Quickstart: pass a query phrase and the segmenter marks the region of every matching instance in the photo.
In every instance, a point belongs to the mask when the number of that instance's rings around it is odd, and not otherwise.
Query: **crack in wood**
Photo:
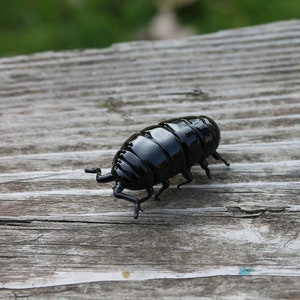
[[[237,207],[232,206],[231,207],[227,207],[228,210],[232,212],[233,212],[233,216],[236,218],[255,218],[260,217],[268,213],[280,213],[285,211],[288,207],[254,207],[244,208],[240,206],[235,206]]]

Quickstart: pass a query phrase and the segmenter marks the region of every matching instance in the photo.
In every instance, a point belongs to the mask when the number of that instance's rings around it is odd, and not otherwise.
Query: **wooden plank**
[[[29,297],[33,299],[63,298],[67,299],[114,298],[126,299],[139,298],[187,299],[212,298],[236,299],[245,298],[275,299],[300,298],[300,241],[299,237],[300,163],[300,87],[299,21],[288,21],[194,37],[183,40],[118,44],[106,49],[41,53],[0,59],[0,112],[1,116],[0,167],[0,294],[1,298]],[[138,220],[133,219],[132,205],[112,197],[111,182],[99,186],[92,175],[84,173],[83,169],[88,166],[100,166],[104,172],[109,170],[114,154],[129,135],[147,126],[168,118],[202,113],[213,117],[220,126],[222,135],[220,153],[231,162],[230,168],[209,159],[212,176],[210,181],[198,166],[193,167],[194,182],[177,191],[176,186],[182,180],[180,175],[171,179],[171,187],[164,193],[160,202],[149,200],[143,204],[144,211]],[[132,192],[141,197],[144,191]]]

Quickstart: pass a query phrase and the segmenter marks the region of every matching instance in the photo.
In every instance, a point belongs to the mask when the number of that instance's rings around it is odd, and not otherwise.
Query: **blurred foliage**
[[[181,23],[185,25],[193,26],[196,33],[205,33],[212,32],[222,29],[252,25],[287,19],[300,18],[300,4],[298,0],[190,0],[177,5],[178,0],[153,1],[149,0],[0,0],[0,56],[28,53],[49,50],[60,50],[80,48],[97,48],[109,46],[113,43],[134,40],[138,37],[139,32],[146,32],[151,20],[162,7],[159,6],[166,1],[175,3],[172,7]],[[144,33],[143,38],[148,36]]]
[[[150,2],[145,1],[119,0],[0,0],[0,55],[10,55],[14,54],[35,52],[39,51],[81,48],[104,47],[116,42],[127,41],[134,39],[134,31],[148,22],[155,12],[155,6]]]
[[[194,26],[199,34],[203,33],[212,32],[223,29],[234,28],[248,26],[284,20],[297,19],[300,17],[300,0],[205,0],[201,1],[194,1],[191,5],[184,7],[177,12],[181,21],[186,24],[190,24]]]

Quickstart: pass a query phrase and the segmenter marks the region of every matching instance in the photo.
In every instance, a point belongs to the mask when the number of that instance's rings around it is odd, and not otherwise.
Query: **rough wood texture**
[[[206,298],[237,299],[300,298],[299,189],[300,161],[300,21],[289,21],[193,37],[185,40],[118,44],[106,49],[37,54],[0,59],[0,103],[1,107],[0,176],[0,298],[26,297],[33,299],[63,298],[98,299],[193,299]],[[99,166],[108,171],[114,154],[125,139],[138,130],[167,118],[193,114],[207,114],[219,123],[222,133],[220,153],[232,163],[230,168],[211,160],[212,179],[208,180],[200,167],[193,167],[195,181],[179,191],[175,187],[181,176],[171,179],[172,187],[164,193],[160,202],[149,200],[143,205],[144,211],[136,222],[133,218],[133,208],[131,204],[113,198],[110,184],[97,185],[94,176],[82,172],[86,166]]]

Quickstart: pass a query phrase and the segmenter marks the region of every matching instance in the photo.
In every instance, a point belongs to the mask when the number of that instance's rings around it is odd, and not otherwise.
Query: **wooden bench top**
[[[1,117],[0,168],[0,298],[28,297],[32,299],[60,298],[67,299],[195,299],[204,298],[233,299],[277,299],[300,298],[300,183],[300,21],[296,20],[225,31],[179,40],[148,42],[136,42],[117,44],[105,49],[95,49],[42,53],[0,59],[0,111]],[[219,151],[231,164],[230,169],[215,160],[209,160],[212,177],[209,181],[200,166],[193,167],[194,182],[177,191],[176,184],[182,180],[180,175],[171,179],[171,187],[163,194],[160,202],[151,199],[143,204],[144,211],[137,220],[133,219],[133,207],[129,202],[113,198],[112,183],[97,184],[94,176],[84,173],[84,167],[100,166],[104,171],[109,171],[114,154],[129,136],[145,127],[173,117],[202,114],[210,116],[220,125],[222,137]],[[136,191],[134,195],[143,196],[145,191]]]

